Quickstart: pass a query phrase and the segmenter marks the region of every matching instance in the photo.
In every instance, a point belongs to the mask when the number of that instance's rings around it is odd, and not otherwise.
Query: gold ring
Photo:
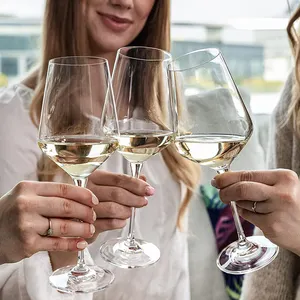
[[[252,211],[255,213],[257,213],[256,209],[257,205],[257,201],[255,201],[254,203],[253,201],[252,207]]]

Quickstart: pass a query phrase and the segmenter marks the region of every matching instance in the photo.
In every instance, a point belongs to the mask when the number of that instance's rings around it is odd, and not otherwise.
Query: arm
[[[246,276],[241,300],[244,299],[284,299],[288,300],[294,298],[295,289],[294,284],[298,271],[297,266],[299,259],[296,255],[289,251],[281,248],[277,257],[270,265],[255,273]],[[282,125],[283,120],[286,116],[292,95],[293,75],[291,74],[287,80],[287,81],[282,92],[280,101],[271,118],[268,156],[269,168],[279,168],[292,169],[292,160],[293,134],[288,124]],[[262,291],[264,291],[263,298],[262,295]]]
[[[28,91],[22,91],[18,87],[14,88],[8,88],[0,91],[0,121],[1,119],[0,133],[0,197],[14,187],[19,181],[26,180],[37,180],[36,167],[41,154],[41,152],[37,145],[37,130],[31,121],[25,103],[30,95]]]
[[[257,272],[246,276],[241,300],[245,299],[249,300],[254,299],[294,299],[294,295],[295,289],[294,284],[297,271],[297,261],[299,260],[296,255],[289,251],[281,248],[277,258],[268,266]],[[271,118],[269,144],[268,160],[270,168],[281,168],[292,169],[292,152],[293,134],[287,124],[281,127],[284,116],[286,117],[288,107],[290,103],[292,95],[293,75],[290,75],[283,90],[280,101]]]
[[[260,228],[270,240],[293,251],[297,241],[292,237],[288,235],[294,228],[299,226],[295,216],[300,208],[297,204],[296,188],[300,184],[297,177],[292,171],[286,171],[278,170],[276,171],[239,172],[216,178],[217,185],[220,189],[220,196],[222,200],[227,203],[228,199],[236,201],[239,208],[240,215]],[[261,270],[248,275],[245,278],[243,290],[241,299],[251,300],[258,299],[281,299],[290,300],[294,299],[295,291],[295,279],[299,273],[298,266],[299,258],[291,252],[281,248],[278,257],[269,265]],[[293,134],[288,124],[282,126],[283,119],[286,115],[291,98],[292,84],[292,76],[290,76],[287,81],[282,94],[281,99],[272,117],[270,140],[269,162],[270,168],[282,168],[291,169],[293,156]],[[258,202],[257,213],[253,213],[251,209],[254,200]],[[256,229],[256,234],[260,231]]]

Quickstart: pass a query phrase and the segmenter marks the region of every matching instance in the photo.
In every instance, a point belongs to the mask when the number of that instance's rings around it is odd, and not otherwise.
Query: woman
[[[223,201],[236,200],[240,208],[241,216],[259,227],[267,237],[280,246],[289,250],[281,249],[277,258],[268,266],[248,276],[245,282],[242,299],[250,300],[255,299],[289,300],[300,299],[300,261],[299,257],[300,253],[299,229],[300,219],[299,187],[300,161],[300,144],[299,140],[300,130],[300,52],[299,37],[294,28],[294,23],[300,18],[300,8],[298,8],[290,21],[287,29],[295,59],[295,68],[294,73],[290,75],[286,83],[279,103],[273,115],[270,140],[271,145],[270,162],[270,167],[290,169],[294,171],[280,170],[261,172],[239,173],[226,174],[216,177],[213,184],[221,189],[220,194]]]
[[[128,166],[121,156],[117,154],[110,158],[102,167],[108,171],[97,170],[89,178],[88,189],[99,199],[99,204],[92,207],[98,216],[94,223],[95,232],[86,251],[87,257],[98,265],[111,268],[117,277],[111,288],[94,295],[94,299],[190,299],[186,233],[180,231],[176,224],[183,219],[183,215],[199,177],[199,168],[178,155],[172,146],[159,155],[153,157],[143,170],[150,185],[140,180],[135,180],[125,175],[116,175],[130,172]],[[24,108],[30,103],[30,114],[36,127],[39,120],[48,62],[52,57],[76,55],[94,55],[107,58],[112,68],[117,49],[126,45],[142,45],[160,48],[168,51],[170,44],[170,5],[169,1],[117,0],[90,0],[86,1],[74,0],[55,1],[47,0],[44,23],[43,54],[39,69],[23,82],[5,92],[12,95],[1,101],[0,118],[2,122],[7,122],[8,118],[15,117],[15,124],[1,133],[0,138],[6,137],[5,152],[0,154],[1,165],[7,165],[7,171],[1,182],[1,194],[12,187],[21,179],[36,179],[37,170],[41,179],[47,180],[47,167],[49,163],[42,160],[40,151],[36,145],[37,130],[29,120],[28,113]],[[28,259],[12,265],[5,265],[0,277],[2,281],[1,297],[5,299],[62,299],[67,296],[52,290],[48,283],[48,276],[57,268],[75,263],[77,258],[75,253],[49,252],[39,252]],[[117,228],[123,228],[131,213],[130,206],[141,207],[148,205],[139,211],[136,221],[136,231],[138,236],[155,243],[161,249],[161,259],[156,265],[147,268],[127,271],[106,265],[99,256],[99,246],[102,242],[111,238],[126,234],[127,230],[108,231]],[[153,195],[148,202],[144,197]],[[74,197],[72,203],[79,200]],[[92,294],[84,299],[90,299]],[[45,247],[49,251],[54,249]]]

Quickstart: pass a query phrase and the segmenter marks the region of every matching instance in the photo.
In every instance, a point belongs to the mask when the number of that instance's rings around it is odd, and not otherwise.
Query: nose
[[[111,4],[115,6],[121,7],[127,9],[131,9],[133,6],[133,0],[110,0]]]

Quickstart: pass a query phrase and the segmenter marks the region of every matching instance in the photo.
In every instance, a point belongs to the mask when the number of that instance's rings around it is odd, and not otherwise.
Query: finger
[[[228,203],[231,201],[240,201],[244,200],[257,201],[265,201],[273,196],[273,192],[272,187],[261,183],[253,182],[247,182],[238,182],[236,183],[221,189],[219,193],[220,198],[224,203]]]
[[[272,204],[269,202],[271,201],[263,201],[259,202],[256,202],[256,206],[255,210],[257,212],[255,213],[266,214],[270,213],[274,211],[274,209],[272,209]],[[253,206],[255,202],[251,201],[237,201],[236,203],[238,207],[245,209],[251,212],[253,212]]]
[[[35,206],[37,213],[45,217],[58,217],[63,218],[78,219],[85,222],[90,223],[94,223],[95,219],[95,214],[93,208],[87,206],[70,200],[61,198],[53,197],[37,197]]]
[[[148,200],[145,197],[134,194],[125,189],[117,187],[107,186],[99,186],[101,185],[95,186],[95,184],[92,188],[94,193],[98,196],[100,203],[105,202],[115,202],[126,206],[139,208],[144,206],[148,204]],[[95,209],[99,210],[96,206]]]
[[[57,183],[49,182],[38,182],[34,184],[37,195],[47,197],[58,197],[76,201],[85,205],[92,207],[98,204],[99,202],[96,196],[89,190],[85,188],[80,187],[68,184]]]
[[[121,219],[125,220],[129,218],[131,216],[132,212],[132,208],[127,206],[122,205],[114,202],[104,202],[99,204],[95,210],[98,219],[101,218],[108,218]]]
[[[134,178],[130,176],[123,174],[117,174],[109,172],[98,170],[97,170],[91,174],[89,178],[96,185],[112,186],[116,187],[120,187],[137,195],[144,196],[152,196],[155,192],[154,188],[144,181],[140,179]]]
[[[140,175],[139,179],[143,180],[143,181],[147,182],[147,179],[145,175]]]
[[[126,226],[126,220],[116,219],[97,219],[94,224],[97,232],[101,232],[105,231],[110,230],[120,229]]]
[[[264,218],[267,216],[263,214],[258,214],[253,212],[247,211],[249,210],[243,209],[238,207],[237,209],[240,216],[245,220],[253,224],[261,229],[264,227]]]
[[[62,219],[54,218],[50,218],[51,223],[50,222],[46,218],[44,223],[48,223],[47,224],[46,230],[39,232],[42,236],[49,228],[51,224],[52,233],[51,237],[74,237],[91,238],[95,232],[95,226],[92,224],[71,220]]]
[[[86,241],[81,238],[68,238],[48,237],[41,237],[37,239],[37,243],[38,250],[36,251],[79,251],[84,249],[89,245]]]
[[[267,171],[250,171],[232,172],[228,172],[218,175],[212,180],[211,184],[215,187],[220,189],[231,185],[238,182],[244,182],[242,181],[251,182],[255,182],[262,183],[268,185],[274,185],[278,180],[278,174],[279,170],[269,170]]]

